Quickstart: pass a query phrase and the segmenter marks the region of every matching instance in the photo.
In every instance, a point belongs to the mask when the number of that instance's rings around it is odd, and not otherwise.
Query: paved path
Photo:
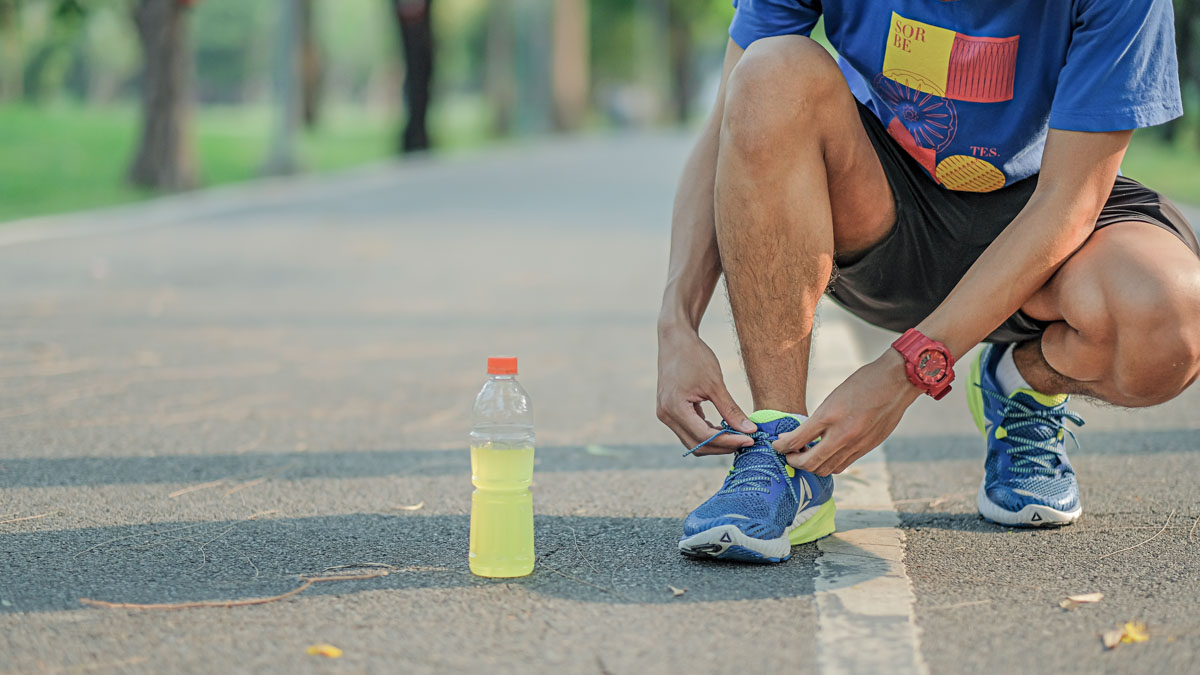
[[[840,480],[843,532],[773,568],[709,565],[681,559],[674,547],[682,516],[720,483],[722,459],[682,459],[672,436],[653,419],[656,310],[665,267],[670,196],[688,140],[682,135],[579,140],[435,163],[369,169],[340,177],[226,191],[0,230],[0,394],[0,672],[212,671],[495,672],[872,672],[881,659],[896,671],[1191,672],[1200,646],[1200,531],[1198,391],[1160,408],[1134,413],[1082,406],[1089,423],[1073,456],[1082,476],[1085,518],[1062,532],[1024,532],[988,525],[973,513],[982,452],[961,398],[917,403],[884,451]],[[488,353],[517,352],[537,410],[539,441],[536,487],[539,568],[532,577],[506,583],[473,578],[467,571],[467,413]],[[143,603],[245,599],[285,593],[299,586],[298,576],[367,562],[395,567],[386,577],[318,584],[291,598],[257,606],[163,612],[87,607],[79,599]],[[885,347],[887,336],[826,308],[821,330],[821,389]],[[740,400],[748,401],[723,303],[716,303],[704,328]],[[1104,652],[1097,634],[1133,618],[1148,622],[1151,641]],[[1067,613],[1056,604],[1067,593],[1105,592],[1105,601]],[[337,662],[304,654],[307,646],[325,641],[346,650]]]

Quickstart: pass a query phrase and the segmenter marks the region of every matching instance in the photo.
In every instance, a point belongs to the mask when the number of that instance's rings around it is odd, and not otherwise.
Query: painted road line
[[[904,566],[905,538],[890,492],[885,450],[880,446],[836,479],[837,533],[818,542],[819,552],[815,589],[819,621],[818,634],[820,671],[827,674],[896,673],[926,674],[928,670],[921,653],[914,611],[915,597]],[[826,301],[819,312],[820,325],[814,342],[809,387],[810,411],[864,361],[848,315]]]

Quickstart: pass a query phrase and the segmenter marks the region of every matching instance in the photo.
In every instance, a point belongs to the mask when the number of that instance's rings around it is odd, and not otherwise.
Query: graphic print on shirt
[[[1004,187],[1007,178],[996,166],[978,156],[959,154],[938,158],[937,153],[947,148],[954,139],[958,124],[954,101],[978,103],[997,103],[1012,100],[1019,36],[999,38],[971,36],[922,22],[908,19],[893,12],[882,70],[871,83],[881,99],[896,115],[888,125],[888,132],[942,185],[952,190],[986,192]],[[980,155],[995,156],[995,149],[980,147]]]

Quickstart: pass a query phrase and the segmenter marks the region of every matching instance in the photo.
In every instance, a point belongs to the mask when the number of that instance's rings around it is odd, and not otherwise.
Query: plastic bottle
[[[531,485],[534,459],[534,442],[533,415],[528,394],[516,380],[517,362],[516,357],[493,357],[488,359],[488,380],[476,398],[473,411],[470,444],[473,491],[470,524],[470,569],[476,575],[488,577],[516,577],[530,574],[534,566],[534,545]]]

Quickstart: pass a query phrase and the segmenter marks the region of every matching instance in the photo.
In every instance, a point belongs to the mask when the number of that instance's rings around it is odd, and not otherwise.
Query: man
[[[941,398],[954,378],[954,361],[982,340],[990,343],[960,381],[987,444],[978,504],[982,516],[999,523],[1030,526],[1072,523],[1081,513],[1075,474],[1065,454],[1065,421],[1083,422],[1066,408],[1069,393],[1130,407],[1154,405],[1177,396],[1200,374],[1200,248],[1188,223],[1160,194],[1117,174],[1133,129],[1165,122],[1181,114],[1170,0],[1019,0],[997,3],[944,0],[738,0],[715,110],[684,169],[674,212],[669,275],[659,322],[658,417],[698,453],[737,452],[730,473],[719,492],[688,516],[680,549],[686,555],[757,562],[785,561],[792,546],[833,532],[832,477],[883,441],[919,394]],[[835,301],[868,322],[905,334],[885,353],[853,374],[806,418],[805,388],[814,309],[826,289]],[[723,273],[756,412],[747,416],[726,391],[716,358],[698,336],[699,321]],[[840,64],[807,36],[821,14]],[[702,401],[711,401],[725,420],[720,430],[703,419]]]

